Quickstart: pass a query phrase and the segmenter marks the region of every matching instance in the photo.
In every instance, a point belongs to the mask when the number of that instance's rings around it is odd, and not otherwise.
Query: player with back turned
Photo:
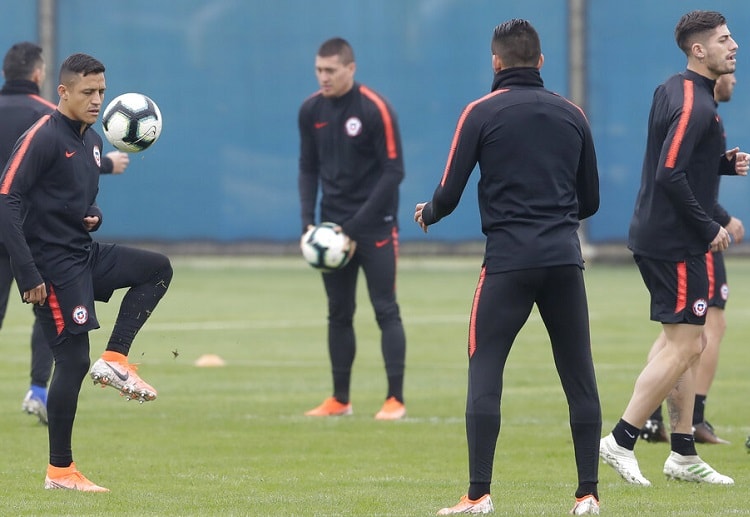
[[[0,233],[11,257],[15,276],[23,301],[30,303],[52,350],[55,365],[47,399],[49,447],[49,462],[44,485],[45,489],[68,489],[103,493],[107,489],[92,483],[77,469],[72,452],[72,436],[80,389],[90,365],[89,331],[99,328],[94,301],[108,301],[116,289],[128,288],[122,299],[105,351],[91,367],[90,375],[96,381],[111,385],[124,395],[144,401],[156,399],[156,390],[142,380],[127,358],[134,339],[166,292],[173,274],[169,259],[160,253],[93,241],[91,234],[102,225],[102,212],[96,204],[102,157],[102,140],[92,127],[101,111],[106,86],[104,65],[88,54],[72,54],[61,64],[57,90],[59,101],[56,111],[42,117],[28,129],[18,141],[0,179]]]
[[[501,424],[501,402],[504,369],[515,338],[536,306],[549,334],[554,360],[567,400],[578,482],[572,514],[599,514],[597,445],[601,427],[601,411],[592,357],[587,302],[583,273],[584,264],[578,236],[579,220],[592,216],[599,208],[599,183],[594,144],[588,121],[580,108],[545,88],[540,72],[544,59],[538,34],[527,20],[512,19],[495,27],[491,45],[494,79],[491,93],[467,105],[458,121],[445,170],[430,202],[416,204],[414,219],[424,231],[455,210],[475,165],[479,163],[479,208],[486,247],[470,318],[468,345],[469,367],[465,420],[469,462],[469,490],[455,506],[441,509],[437,514],[490,513],[494,509],[490,494],[495,452]]]
[[[353,322],[356,305],[356,290],[360,268],[364,273],[370,298],[381,333],[381,349],[388,381],[386,400],[374,418],[382,420],[398,420],[406,414],[403,393],[403,383],[405,363],[405,335],[396,296],[396,267],[398,251],[398,230],[397,215],[400,184],[404,176],[401,142],[395,112],[383,97],[369,88],[354,81],[356,65],[352,48],[345,39],[333,38],[321,44],[316,55],[315,68],[320,90],[304,101],[299,112],[300,152],[298,180],[303,233],[315,223],[317,197],[320,188],[320,221],[337,223],[356,245],[352,258],[345,267],[322,275],[328,302],[328,345],[333,381],[333,394],[321,404],[307,412],[307,416],[331,416],[351,414],[350,390],[351,372],[356,350]]]

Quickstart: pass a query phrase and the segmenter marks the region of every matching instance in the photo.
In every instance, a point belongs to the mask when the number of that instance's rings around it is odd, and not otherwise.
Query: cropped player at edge
[[[351,373],[356,347],[353,321],[355,310],[357,280],[360,268],[364,271],[370,298],[381,333],[381,346],[388,382],[386,400],[374,418],[382,420],[398,420],[406,414],[403,395],[403,382],[405,363],[405,335],[396,298],[396,268],[398,249],[398,233],[397,218],[399,187],[404,175],[401,141],[395,113],[388,102],[376,92],[354,81],[356,67],[352,47],[342,38],[331,38],[320,46],[315,61],[315,69],[320,89],[302,103],[298,120],[301,144],[298,182],[301,207],[302,234],[315,225],[316,201],[319,187],[322,192],[320,203],[320,220],[337,224],[356,246],[349,263],[339,269],[321,274],[328,300],[328,344],[333,380],[333,395],[305,414],[309,416],[334,416],[352,414],[352,405],[349,398]]]

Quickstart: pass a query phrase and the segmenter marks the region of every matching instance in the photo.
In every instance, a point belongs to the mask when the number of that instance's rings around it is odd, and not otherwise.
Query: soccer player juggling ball
[[[143,401],[156,399],[156,390],[141,379],[127,357],[134,338],[165,293],[172,278],[172,269],[168,258],[158,253],[94,241],[90,235],[102,224],[102,213],[96,204],[102,156],[102,140],[92,127],[102,108],[106,86],[104,64],[87,54],[72,54],[61,64],[57,92],[60,100],[55,111],[40,118],[18,141],[0,179],[0,231],[13,263],[16,280],[24,302],[34,304],[34,312],[52,349],[55,366],[48,393],[49,457],[45,488],[101,492],[108,490],[86,479],[73,462],[71,441],[80,388],[89,368],[89,331],[99,328],[94,301],[108,301],[115,289],[127,288],[105,351],[91,368],[91,377],[97,382],[110,385],[127,397]]]

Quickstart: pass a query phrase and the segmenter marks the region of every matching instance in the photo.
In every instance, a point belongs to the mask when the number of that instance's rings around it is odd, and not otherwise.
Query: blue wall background
[[[414,241],[426,238],[411,221],[414,204],[429,198],[442,172],[456,121],[464,105],[488,92],[492,77],[489,46],[493,26],[512,17],[529,18],[539,31],[546,60],[542,73],[548,88],[567,96],[567,0],[383,0],[376,2],[341,0],[183,0],[179,2],[59,0],[57,55],[47,57],[54,78],[60,61],[73,52],[87,52],[105,62],[109,99],[128,91],[144,92],[158,102],[165,120],[161,140],[147,152],[131,155],[131,166],[123,176],[102,178],[99,202],[106,215],[99,239],[209,240],[223,242],[258,240],[290,241],[299,237],[299,211],[296,186],[298,143],[296,120],[300,102],[317,89],[313,61],[319,43],[332,36],[346,37],[354,47],[358,63],[357,79],[387,96],[398,112],[404,147],[407,176],[401,188],[401,238]],[[596,140],[602,181],[602,208],[586,228],[593,242],[624,241],[638,186],[648,110],[653,89],[669,75],[684,68],[685,60],[671,36],[678,17],[694,7],[723,11],[740,46],[736,99],[721,108],[731,145],[750,142],[745,118],[750,108],[750,98],[743,93],[750,79],[743,71],[743,27],[750,25],[750,10],[738,1],[697,2],[682,0],[594,0],[588,10],[588,96],[586,107]],[[0,0],[0,50],[22,39],[37,40],[36,3]],[[431,230],[429,240],[471,240],[481,238],[476,203],[476,181],[472,181],[457,212]],[[743,218],[750,184],[741,179],[725,179],[722,194],[726,208]]]

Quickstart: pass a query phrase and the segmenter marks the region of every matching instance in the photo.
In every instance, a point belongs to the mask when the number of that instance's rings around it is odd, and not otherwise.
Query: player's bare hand
[[[112,174],[120,174],[124,172],[129,164],[129,156],[127,153],[119,151],[111,151],[105,155],[113,161],[113,167]]]
[[[743,241],[744,235],[744,227],[742,221],[734,217],[731,217],[729,223],[725,227],[729,233],[734,243],[739,243]]]
[[[750,154],[740,151],[738,146],[732,149],[725,152],[727,159],[731,161],[732,159],[736,158],[735,165],[735,171],[737,175],[746,176],[750,168]]]
[[[711,243],[710,246],[711,251],[723,251],[729,248],[730,240],[730,234],[725,228],[721,227],[719,231]]]
[[[84,217],[83,222],[84,227],[87,231],[91,231],[98,225],[100,220],[99,216],[88,216]]]
[[[414,221],[420,226],[426,234],[428,230],[428,226],[425,224],[422,216],[424,207],[428,203],[417,203],[415,207]]]
[[[43,306],[46,300],[47,296],[46,285],[43,283],[34,288],[26,291],[23,294],[23,302]]]

